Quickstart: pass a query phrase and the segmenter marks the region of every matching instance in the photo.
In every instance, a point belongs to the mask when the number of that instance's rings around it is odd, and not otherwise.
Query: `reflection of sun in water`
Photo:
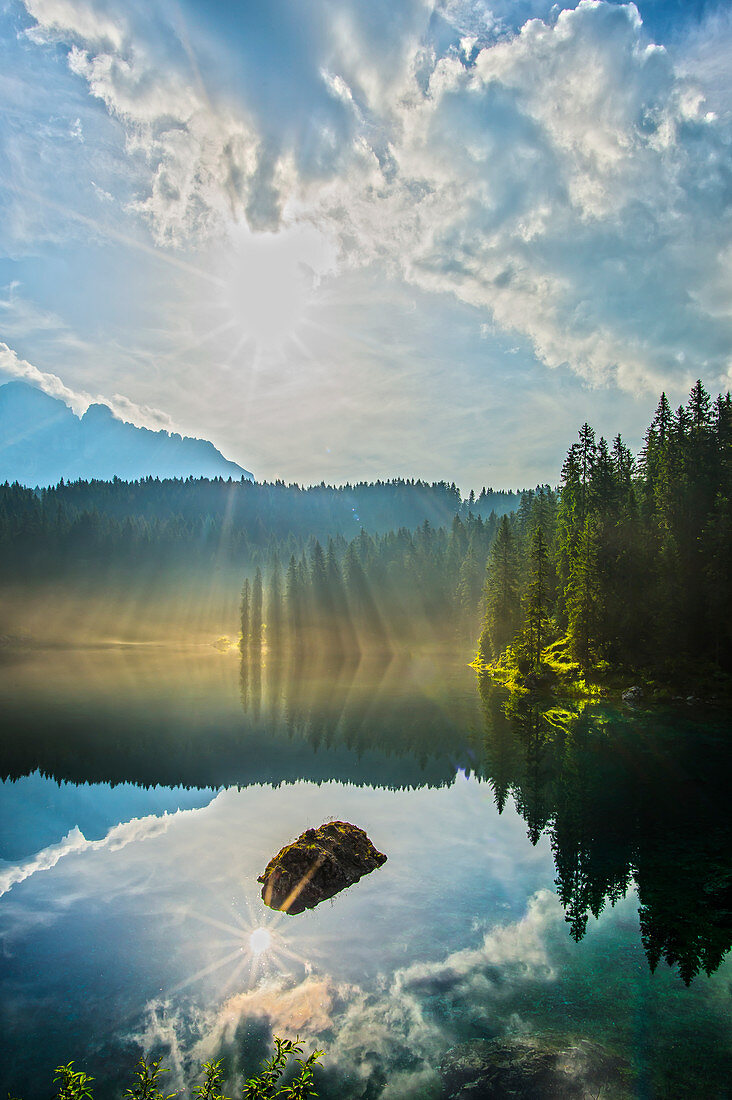
[[[265,928],[261,927],[254,930],[250,936],[250,947],[253,955],[258,956],[267,951],[271,947],[272,937],[270,931]]]
[[[232,989],[252,989],[264,978],[276,973],[291,974],[293,962],[297,969],[309,967],[308,961],[288,945],[288,937],[281,925],[287,916],[279,911],[267,916],[267,925],[257,924],[237,914],[232,914],[235,923],[228,923],[203,913],[191,911],[186,915],[224,934],[203,942],[214,957],[208,964],[189,974],[168,993],[173,994],[224,968],[229,972],[219,990],[222,994]]]

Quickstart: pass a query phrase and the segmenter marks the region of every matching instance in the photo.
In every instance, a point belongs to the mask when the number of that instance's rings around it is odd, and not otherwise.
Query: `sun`
[[[241,342],[251,342],[265,349],[280,347],[295,337],[302,322],[306,320],[315,297],[321,273],[332,265],[330,255],[320,239],[305,231],[296,229],[254,233],[241,227],[232,236],[220,258],[218,277],[222,305]]]

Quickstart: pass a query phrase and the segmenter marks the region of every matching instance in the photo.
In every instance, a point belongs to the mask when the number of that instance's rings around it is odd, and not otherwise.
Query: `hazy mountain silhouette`
[[[133,480],[150,475],[162,478],[199,477],[252,478],[252,474],[224,457],[209,441],[135,426],[117,419],[105,404],[92,404],[80,419],[65,403],[24,382],[14,381],[0,387],[0,481],[18,481],[28,486],[56,484],[61,478],[69,480],[94,478],[108,480],[116,476],[124,480]]]

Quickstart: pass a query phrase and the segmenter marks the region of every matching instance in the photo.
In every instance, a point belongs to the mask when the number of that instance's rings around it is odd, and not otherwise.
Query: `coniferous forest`
[[[568,451],[557,490],[545,486],[520,494],[515,511],[483,520],[469,508],[466,516],[455,515],[450,528],[424,525],[373,539],[364,531],[348,543],[342,538],[283,561],[275,554],[265,577],[260,569],[245,581],[241,596],[242,652],[284,649],[350,651],[407,638],[451,641],[465,636],[481,620],[477,659],[514,684],[578,683],[584,677],[600,681],[618,673],[641,673],[663,680],[717,670],[727,674],[732,667],[732,591],[730,551],[732,528],[732,408],[729,394],[713,399],[697,381],[686,405],[673,412],[663,394],[637,458],[618,435],[610,444],[585,423]]]
[[[38,491],[7,484],[0,488],[0,552],[7,609],[14,590],[71,592],[78,607],[91,600],[107,604],[106,625],[120,603],[138,601],[123,617],[132,628],[157,602],[175,606],[182,630],[195,611],[207,628],[239,633],[241,651],[252,658],[264,652],[354,654],[428,642],[467,648],[477,640],[478,661],[506,682],[526,686],[575,684],[637,673],[659,680],[728,673],[732,667],[731,525],[732,521],[732,409],[729,392],[713,399],[697,381],[686,404],[674,412],[663,394],[637,457],[618,436],[610,444],[585,423],[567,453],[558,487],[513,493],[485,490],[464,499],[454,484],[396,480],[336,488],[212,480],[76,482]]]
[[[574,666],[574,672],[642,671],[665,679],[700,669],[732,670],[732,407],[729,393],[712,400],[700,381],[695,384],[687,404],[674,412],[662,394],[639,455],[635,458],[619,436],[610,444],[585,423],[568,452],[557,491],[543,490],[524,496],[515,515],[502,518],[490,554],[486,578],[484,623],[479,643],[480,661],[503,669],[549,680]]]

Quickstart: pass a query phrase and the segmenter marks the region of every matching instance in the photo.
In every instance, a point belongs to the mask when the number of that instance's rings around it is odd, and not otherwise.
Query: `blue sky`
[[[0,9],[0,381],[24,377],[82,410],[90,400],[105,400],[125,420],[204,436],[261,478],[338,481],[400,474],[506,487],[556,480],[566,446],[585,417],[609,437],[621,430],[636,446],[663,387],[677,404],[700,375],[713,390],[730,385],[731,371],[732,13],[728,4],[651,0],[638,6],[585,1],[566,9],[543,0],[273,0],[266,2],[7,0]]]

